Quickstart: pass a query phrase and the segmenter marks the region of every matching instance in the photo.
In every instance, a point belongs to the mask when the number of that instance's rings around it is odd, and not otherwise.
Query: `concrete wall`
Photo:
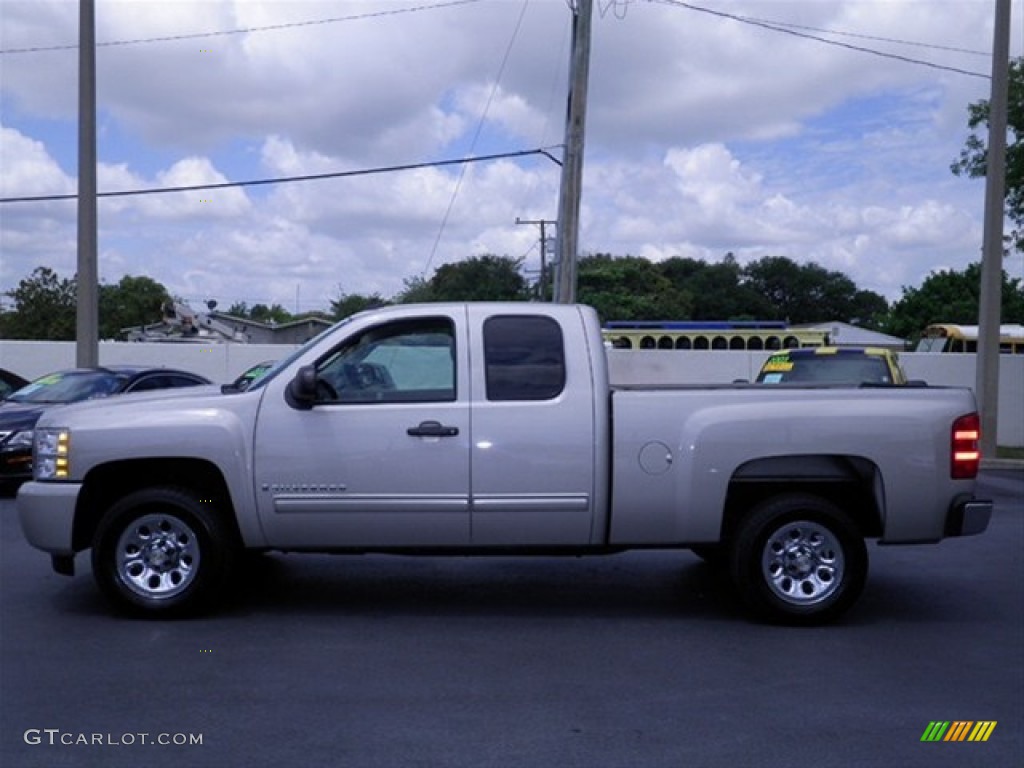
[[[610,378],[614,384],[684,384],[734,381],[740,379],[753,381],[769,352],[724,351],[609,350]],[[1024,356],[1002,355],[1000,359],[999,407],[997,440],[999,445],[1018,447],[1024,446]],[[969,354],[900,353],[900,361],[909,378],[923,380],[932,385],[967,387],[974,390],[976,371],[976,355]]]
[[[612,384],[693,384],[730,382],[738,379],[753,380],[768,352],[653,350],[608,350]],[[99,345],[100,364],[133,363],[155,364],[193,371],[218,382],[229,382],[248,367],[262,361],[278,359],[288,354],[294,347],[280,344],[220,344],[212,345],[106,342]],[[31,379],[75,364],[75,345],[71,342],[0,341],[0,366]],[[1005,356],[1000,357],[1000,391],[998,441],[1000,445],[1024,447],[1024,356]],[[900,359],[909,377],[937,385],[975,387],[975,355],[901,353]]]

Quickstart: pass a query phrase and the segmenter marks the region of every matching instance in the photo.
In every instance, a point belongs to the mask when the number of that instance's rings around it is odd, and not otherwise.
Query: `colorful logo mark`
[[[921,742],[952,741],[972,741],[977,742],[988,741],[998,721],[931,721],[921,737]]]

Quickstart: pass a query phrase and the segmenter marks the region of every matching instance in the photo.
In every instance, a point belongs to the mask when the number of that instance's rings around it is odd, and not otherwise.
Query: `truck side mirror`
[[[317,382],[317,375],[315,366],[307,365],[301,367],[289,383],[286,391],[289,404],[296,408],[303,409],[310,409],[316,400]]]

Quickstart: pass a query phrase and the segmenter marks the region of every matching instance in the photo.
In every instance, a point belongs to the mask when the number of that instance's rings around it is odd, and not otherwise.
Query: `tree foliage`
[[[1016,226],[1011,236],[1013,248],[1024,252],[1024,56],[1011,61],[1009,67],[1007,128],[1013,139],[1008,138],[1006,152],[1005,208],[1006,216]],[[975,178],[985,177],[987,173],[988,152],[986,139],[979,135],[979,128],[989,128],[990,106],[989,100],[982,100],[968,105],[968,128],[972,131],[966,140],[959,157],[950,167],[954,174]]]
[[[375,307],[387,305],[389,302],[376,293],[370,295],[358,294],[349,294],[339,291],[337,298],[330,300],[330,317],[335,320],[340,320],[361,311]]]
[[[461,301],[516,301],[529,299],[529,285],[520,272],[521,260],[492,254],[485,254],[454,263],[446,264],[436,269],[429,281],[419,277],[405,280],[405,290],[394,299],[399,303]]]
[[[3,334],[5,338],[32,340],[74,340],[76,333],[76,283],[74,279],[61,278],[49,267],[37,267],[29,277],[21,280],[16,288],[5,294],[13,300],[14,307],[12,311],[4,313]]]
[[[981,271],[980,263],[973,263],[963,271],[945,270],[931,273],[918,288],[903,286],[903,297],[894,303],[884,326],[885,330],[893,335],[910,339],[917,338],[927,325],[938,323],[978,324]],[[1010,279],[1004,271],[1002,279],[1002,323],[1024,323],[1024,285],[1020,279]]]
[[[768,304],[770,315],[764,319],[785,320],[793,324],[810,323],[827,320],[855,321],[864,327],[877,327],[888,307],[885,298],[872,292],[859,289],[851,279],[839,272],[827,270],[814,262],[801,265],[785,257],[766,257],[748,265],[743,271],[747,287]]]
[[[126,275],[115,285],[100,284],[99,289],[98,305],[99,311],[99,338],[110,339],[118,338],[122,329],[160,322],[163,304],[171,299],[164,286],[151,278],[144,276],[134,276]]]
[[[686,291],[691,297],[692,311],[688,319],[699,320],[741,320],[766,319],[773,314],[769,302],[746,281],[744,271],[730,252],[720,263],[707,263],[697,259],[676,257],[659,263],[659,270],[678,288]]]
[[[647,259],[629,256],[617,258],[607,254],[595,254],[580,259],[577,266],[577,300],[594,307],[603,321],[616,320],[646,320],[689,318],[692,306],[692,298],[686,291],[679,288],[654,264]]]
[[[233,303],[224,314],[270,325],[287,323],[308,315],[318,315],[323,314],[317,312],[304,314],[299,316],[294,315],[277,302],[269,306],[262,303],[254,304],[251,308],[245,301]]]

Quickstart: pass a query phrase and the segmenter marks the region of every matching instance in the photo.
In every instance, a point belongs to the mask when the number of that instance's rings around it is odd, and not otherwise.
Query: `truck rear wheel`
[[[207,608],[224,590],[235,562],[237,549],[231,532],[211,508],[181,488],[159,487],[133,492],[114,504],[99,522],[93,542],[92,561],[94,576],[102,592],[118,608],[137,615],[153,617],[173,617],[193,614]]]
[[[863,536],[848,515],[831,502],[816,496],[804,494],[791,494],[770,499],[758,506],[738,528],[730,552],[730,572],[741,598],[756,617],[775,622],[791,624],[820,624],[834,619],[847,610],[858,598],[866,581],[868,558]]]

